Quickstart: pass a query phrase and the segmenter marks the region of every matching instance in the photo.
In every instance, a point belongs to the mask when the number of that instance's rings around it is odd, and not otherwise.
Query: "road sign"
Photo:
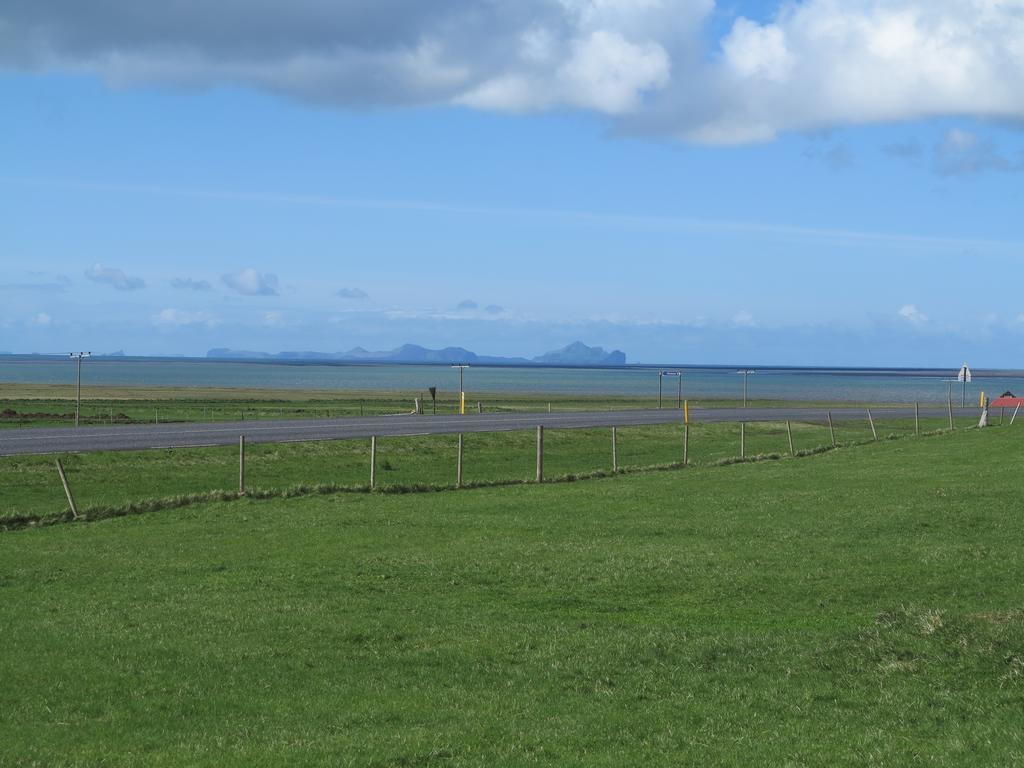
[[[965,407],[966,401],[966,392],[967,384],[972,382],[972,374],[966,362],[959,371],[957,377],[957,381],[963,384],[962,394],[961,407]]]
[[[677,409],[682,407],[682,371],[676,370],[658,370],[658,408],[661,409],[662,405],[662,382],[664,377],[678,377]]]

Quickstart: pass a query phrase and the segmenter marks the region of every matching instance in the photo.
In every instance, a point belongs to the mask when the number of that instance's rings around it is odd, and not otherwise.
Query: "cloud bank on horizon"
[[[471,0],[355,0],[341,4],[296,0],[289,3],[252,3],[239,0],[186,0],[140,6],[135,0],[113,0],[97,5],[68,0],[7,3],[0,11],[0,67],[25,71],[87,72],[120,86],[163,84],[179,86],[242,85],[312,102],[343,107],[450,105],[489,111],[519,113],[571,109],[608,115],[620,131],[672,136],[693,143],[732,144],[768,141],[785,132],[821,130],[836,126],[958,116],[1024,121],[1024,0],[800,0],[781,4],[763,21],[738,14],[721,24],[724,13],[712,0],[519,0],[514,3],[482,3]],[[970,157],[998,168],[1007,161],[976,152]]]

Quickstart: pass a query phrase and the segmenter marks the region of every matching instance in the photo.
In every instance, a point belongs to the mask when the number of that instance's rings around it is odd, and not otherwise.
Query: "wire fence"
[[[698,423],[592,429],[539,429],[526,431],[354,439],[315,442],[247,444],[242,432],[237,447],[189,448],[63,455],[56,472],[53,456],[6,457],[0,461],[0,525],[80,517],[100,517],[118,510],[180,505],[181,500],[295,494],[300,492],[363,491],[405,492],[578,479],[654,469],[701,466],[802,456],[844,447],[950,430],[947,419],[875,419],[866,413],[864,419],[851,421]],[[976,418],[956,417],[954,428],[974,427]]]

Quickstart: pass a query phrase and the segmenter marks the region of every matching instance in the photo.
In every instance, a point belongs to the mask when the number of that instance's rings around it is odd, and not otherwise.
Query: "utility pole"
[[[81,381],[82,359],[91,356],[91,352],[80,352],[78,353],[69,353],[69,358],[73,359],[77,359],[77,386],[75,420],[75,426],[79,427],[80,417],[81,391]]]

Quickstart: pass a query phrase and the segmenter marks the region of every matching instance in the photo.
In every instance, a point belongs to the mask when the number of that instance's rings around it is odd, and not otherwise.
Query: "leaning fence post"
[[[543,483],[543,457],[544,435],[544,429],[543,425],[538,425],[536,435],[536,483]]]
[[[377,443],[377,436],[371,436],[370,476],[370,488],[373,489],[376,487],[376,465]]]
[[[872,415],[870,409],[867,409],[867,414],[873,437],[873,440],[877,441],[878,439],[876,430]]]
[[[1015,409],[1013,414],[1012,414],[1010,422],[1010,426],[1012,426],[1014,422],[1018,412],[1021,406],[1022,405],[1018,404]]]
[[[461,432],[458,436],[457,467],[456,487],[461,488],[463,480],[463,461],[464,437]]]
[[[745,422],[740,422],[740,457],[741,459],[745,458]]]
[[[835,434],[831,411],[827,411],[827,415],[832,447],[835,448],[837,444]]]
[[[952,409],[952,403],[951,399],[948,399],[948,409],[949,429],[951,430],[955,429]]]
[[[688,460],[689,428],[689,424],[684,422],[683,450],[683,463],[684,467],[688,466]]]
[[[239,441],[239,494],[244,495],[245,493],[245,436],[240,434]]]
[[[69,483],[66,476],[62,463],[60,459],[56,459],[56,465],[72,514],[73,519],[78,519],[79,515],[78,514],[77,509]]]
[[[915,435],[918,436],[920,435],[920,430],[919,407],[919,403],[915,401]]]
[[[793,440],[792,430],[790,421],[786,422],[788,440],[790,457],[795,455]]]
[[[612,457],[612,469],[613,473],[618,473],[617,440],[617,428],[613,426],[611,429]]]

